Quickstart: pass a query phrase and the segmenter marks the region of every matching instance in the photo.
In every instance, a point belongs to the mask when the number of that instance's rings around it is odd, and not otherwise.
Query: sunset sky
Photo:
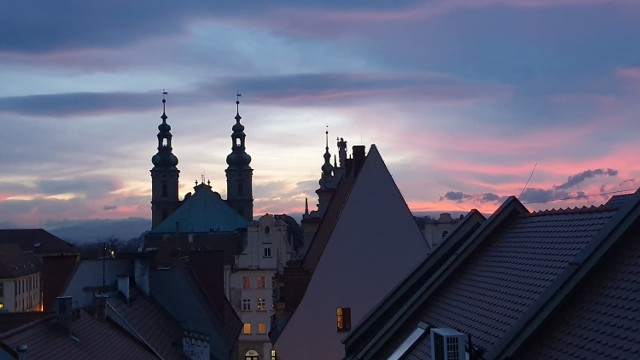
[[[150,160],[156,151],[163,88],[167,90],[167,122],[172,126],[174,153],[179,159],[181,197],[204,175],[225,198],[225,158],[230,151],[237,90],[242,93],[240,108],[254,171],[255,216],[268,213],[301,214],[305,197],[314,205],[328,124],[332,155],[337,153],[335,137],[344,137],[350,146],[376,144],[405,199],[414,212],[468,212],[472,207],[491,214],[509,194],[518,196],[532,210],[600,204],[612,195],[640,188],[640,3],[636,0],[604,0],[264,1],[71,0],[65,1],[6,1],[0,14],[0,227],[49,227],[75,220],[150,217]],[[577,199],[557,201],[582,195],[594,195]]]

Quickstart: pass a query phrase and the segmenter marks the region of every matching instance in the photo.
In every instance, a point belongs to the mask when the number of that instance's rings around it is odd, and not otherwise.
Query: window
[[[444,232],[443,230],[441,237],[442,235],[443,240],[448,234],[448,231],[446,230]]]
[[[256,351],[252,349],[245,353],[245,360],[259,360],[259,353]]]
[[[263,249],[263,257],[270,257],[272,256],[271,251],[271,247],[266,247],[264,248]]]
[[[168,195],[168,186],[166,182],[163,182],[162,185],[162,195],[163,197],[167,197]]]
[[[4,304],[2,303],[0,303],[0,309],[3,309],[4,308]]]
[[[257,310],[260,311],[266,311],[266,302],[264,298],[258,298],[257,305]]]
[[[258,334],[265,334],[267,333],[266,328],[266,324],[264,323],[259,323],[258,326]]]
[[[271,229],[270,230],[270,226],[266,226],[264,230],[265,234],[269,234]]]
[[[337,331],[340,332],[345,332],[350,330],[351,324],[350,308],[344,308],[340,307],[336,309],[337,321]]]
[[[246,334],[250,335],[251,333],[251,324],[249,323],[244,323],[243,330],[243,334]]]
[[[250,277],[248,276],[243,276],[243,289],[250,289],[251,287]]]
[[[257,279],[257,287],[261,289],[265,288],[266,286],[266,281],[264,276],[258,276]]]
[[[251,299],[245,298],[242,301],[242,311],[251,311]]]
[[[275,349],[271,349],[270,355],[271,359],[272,360],[277,360],[276,351]]]

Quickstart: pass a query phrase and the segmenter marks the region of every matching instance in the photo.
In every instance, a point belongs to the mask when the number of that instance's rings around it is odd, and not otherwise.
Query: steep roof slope
[[[73,245],[61,239],[42,229],[0,229],[0,243],[13,243],[19,245],[24,252],[29,252],[47,254],[54,254],[71,253],[75,252]]]
[[[194,194],[186,199],[182,205],[162,222],[152,229],[152,233],[198,233],[221,232],[232,232],[240,229],[244,229],[248,226],[246,220],[224,202],[217,192],[212,191],[211,186],[201,184],[196,186]]]
[[[102,322],[80,309],[79,318],[71,323],[71,329],[72,337],[68,330],[64,330],[56,321],[54,316],[40,319],[0,334],[0,340],[8,349],[15,349],[20,345],[28,345],[27,358],[32,359],[90,359],[94,360],[121,359],[158,359],[155,355],[143,344],[127,334],[108,321]]]
[[[336,307],[350,307],[352,324],[356,324],[399,282],[427,256],[428,247],[391,175],[376,148],[373,144],[345,201],[310,281],[303,299],[275,344],[279,358],[286,360],[306,358],[319,359],[335,359],[344,356],[344,349],[340,341],[344,334],[336,332]]]
[[[584,359],[588,358],[609,359],[640,358],[640,223],[592,272],[589,278],[584,282],[564,305],[558,309],[548,322],[527,343],[518,353],[515,358],[522,359]]]
[[[503,337],[530,308],[568,265],[569,263],[610,220],[615,213],[615,209],[605,207],[597,209],[588,209],[584,211],[559,211],[551,213],[523,214],[515,217],[484,242],[448,280],[446,285],[434,294],[419,312],[420,320],[434,327],[452,327],[472,336],[474,345],[484,347],[490,355]],[[426,337],[409,359],[417,359],[428,352],[429,342]]]

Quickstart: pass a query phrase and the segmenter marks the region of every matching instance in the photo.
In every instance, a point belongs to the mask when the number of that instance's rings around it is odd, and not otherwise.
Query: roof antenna
[[[522,190],[519,196],[518,195],[518,199],[520,199],[527,187],[530,181],[537,166],[537,162],[536,162],[531,172],[529,177],[526,182],[525,185]]]

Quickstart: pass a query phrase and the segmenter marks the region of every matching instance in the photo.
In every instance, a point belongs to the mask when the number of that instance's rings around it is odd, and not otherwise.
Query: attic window
[[[350,308],[348,308],[338,307],[336,311],[337,319],[337,331],[340,332],[346,332],[350,330],[351,328],[351,317]]]
[[[270,230],[270,226],[266,226],[264,230],[265,234],[269,234],[271,229]]]
[[[447,236],[449,232],[446,230],[442,232],[442,235],[441,235],[443,239]]]

